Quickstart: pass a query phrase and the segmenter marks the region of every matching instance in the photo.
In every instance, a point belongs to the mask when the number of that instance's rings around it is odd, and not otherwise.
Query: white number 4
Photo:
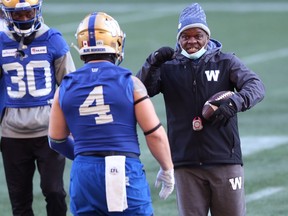
[[[106,114],[111,111],[110,110],[110,106],[104,104],[103,87],[101,86],[97,86],[91,91],[86,99],[82,105],[80,106],[79,111],[80,116],[90,115],[94,115],[96,114],[99,116],[95,117],[96,124],[103,124],[113,122],[113,118],[112,114]]]

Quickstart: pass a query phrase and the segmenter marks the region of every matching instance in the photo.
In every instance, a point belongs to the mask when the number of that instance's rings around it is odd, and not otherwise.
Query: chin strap
[[[19,57],[21,61],[26,57],[24,50],[25,49],[27,48],[27,44],[28,45],[35,39],[36,33],[37,32],[34,32],[28,36],[25,37],[23,33],[21,36],[15,33],[13,33],[13,36],[18,43],[19,41],[19,44],[18,49],[17,49],[15,54],[15,58]]]
[[[71,41],[70,47],[76,48],[75,49],[80,55],[80,51],[78,47],[72,42]]]

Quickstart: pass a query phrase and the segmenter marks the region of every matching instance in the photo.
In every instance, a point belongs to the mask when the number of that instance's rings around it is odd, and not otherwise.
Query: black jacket
[[[243,164],[238,128],[237,115],[231,118],[227,126],[218,128],[211,125],[211,122],[204,120],[201,114],[203,105],[208,98],[219,91],[227,90],[236,91],[232,98],[237,108],[238,112],[248,110],[264,98],[265,90],[263,84],[257,75],[243,64],[235,55],[221,52],[221,44],[214,40],[210,40],[208,51],[197,61],[189,59],[177,52],[175,59],[162,64],[160,68],[150,65],[153,60],[153,54],[150,55],[136,76],[141,79],[147,89],[149,96],[153,96],[161,92],[163,94],[166,108],[167,126],[167,130],[175,168],[178,166],[214,164]],[[194,131],[192,128],[192,120],[196,117],[201,117],[204,128],[200,131]]]

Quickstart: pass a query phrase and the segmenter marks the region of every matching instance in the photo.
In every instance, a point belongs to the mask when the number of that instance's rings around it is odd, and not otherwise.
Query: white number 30
[[[96,124],[103,124],[113,122],[113,118],[112,114],[106,114],[110,112],[110,106],[104,104],[103,87],[101,86],[97,86],[91,91],[86,99],[81,106],[80,105],[79,112],[80,116],[90,115],[94,115],[96,114],[99,116],[95,117]]]

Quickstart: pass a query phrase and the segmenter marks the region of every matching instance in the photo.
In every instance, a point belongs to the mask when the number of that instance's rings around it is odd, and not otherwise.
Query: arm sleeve
[[[247,110],[251,108],[261,101],[263,100],[265,93],[265,87],[259,76],[254,72],[251,70],[246,66],[234,55],[231,62],[231,70],[230,79],[234,84],[236,87],[237,93],[231,98],[237,107],[237,110],[242,112]]]
[[[70,160],[74,160],[74,140],[70,137],[65,138],[67,139],[60,140],[56,140],[49,137],[49,144],[50,148],[70,159]]]
[[[57,83],[58,85],[60,84],[62,80],[65,75],[76,70],[74,62],[71,55],[70,51],[69,50],[66,54],[61,57],[57,59],[56,60],[54,64],[56,76]]]

